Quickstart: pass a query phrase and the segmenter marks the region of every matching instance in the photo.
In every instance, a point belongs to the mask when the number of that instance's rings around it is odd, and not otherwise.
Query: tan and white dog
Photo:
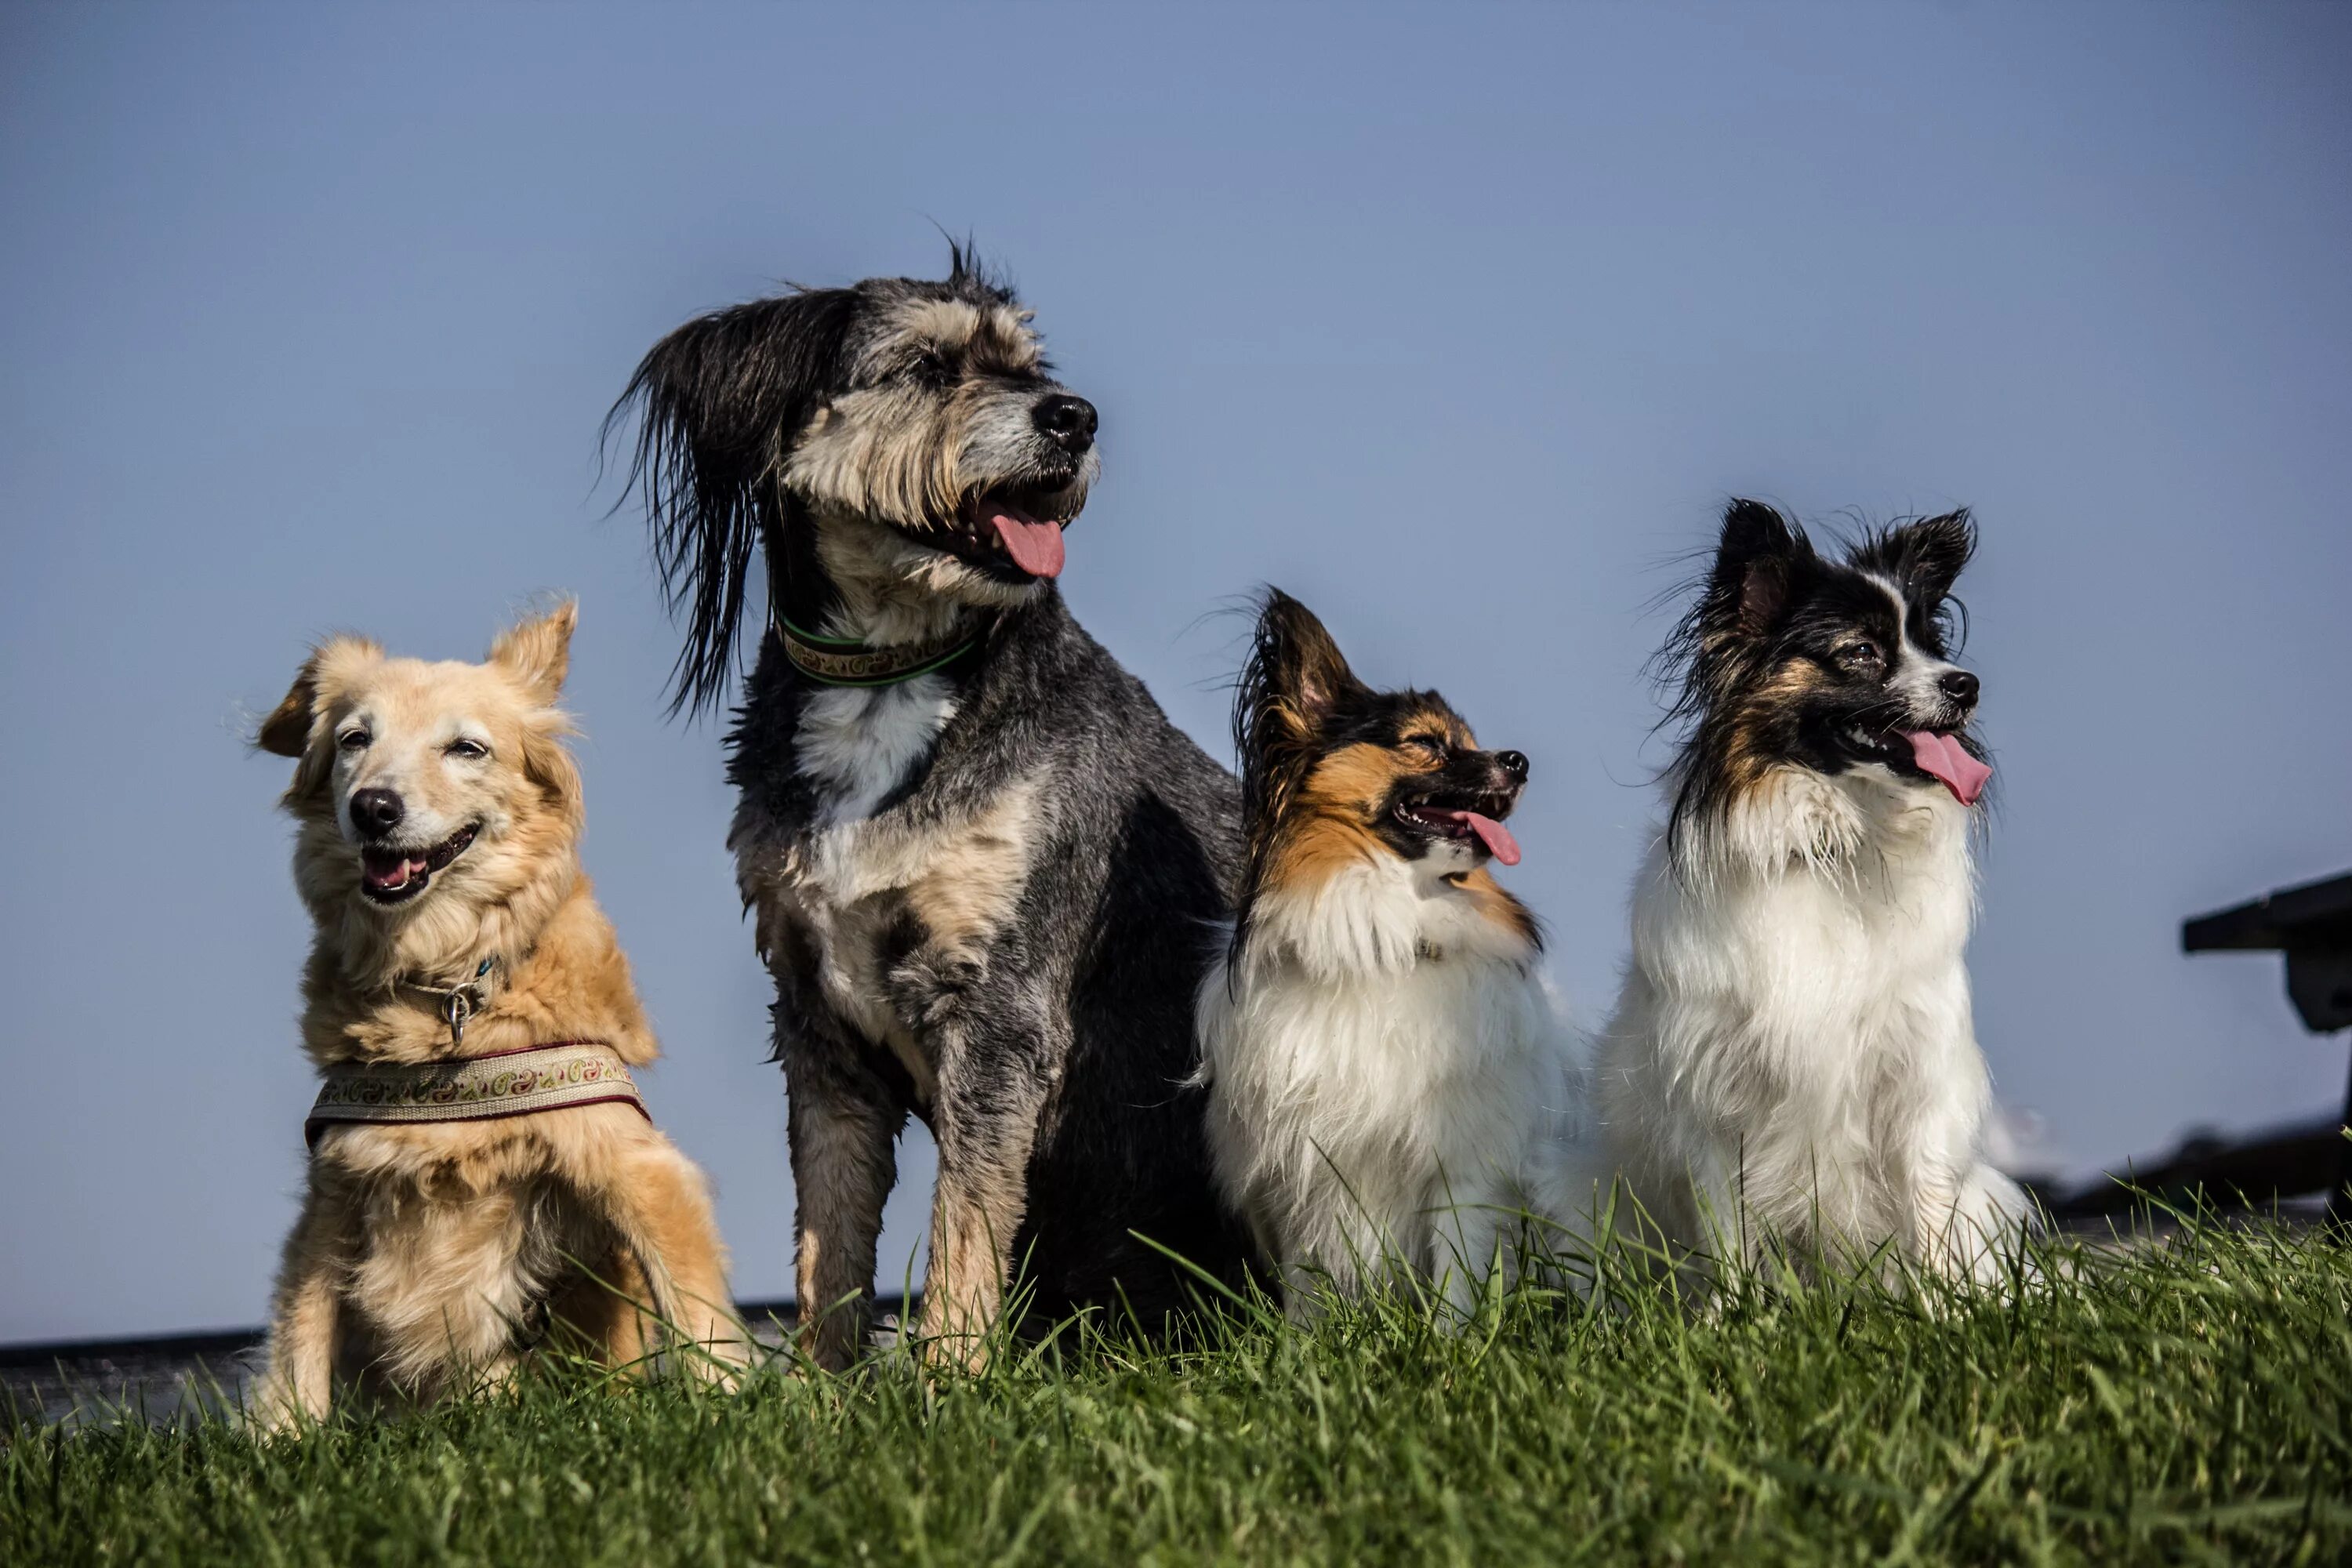
[[[1529,774],[1521,752],[1481,750],[1465,721],[1434,691],[1377,692],[1356,678],[1323,625],[1297,599],[1269,589],[1237,693],[1234,724],[1243,780],[1248,861],[1231,940],[1199,991],[1200,1076],[1210,1089],[1208,1131],[1217,1181],[1282,1279],[1292,1315],[1310,1319],[1323,1302],[1322,1282],[1341,1296],[1404,1284],[1433,1286],[1460,1319],[1477,1304],[1496,1267],[1517,1269],[1518,1218],[1554,1159],[1549,1141],[1581,1112],[1582,1082],[1539,966],[1541,942],[1535,916],[1493,878],[1489,862],[1516,865],[1519,847],[1506,826]]]
[[[628,1073],[658,1054],[623,954],[581,868],[582,789],[557,702],[577,613],[571,603],[503,633],[482,665],[388,658],[373,641],[343,636],[319,645],[257,737],[259,747],[299,763],[282,805],[296,818],[295,881],[317,929],[304,979],[303,1047],[325,1082],[311,1121],[308,1193],[282,1257],[262,1391],[265,1416],[279,1425],[325,1415],[339,1370],[414,1400],[495,1384],[551,1331],[616,1366],[644,1363],[657,1321],[673,1334],[673,1360],[706,1376],[744,1359],[703,1176],[649,1121]]]

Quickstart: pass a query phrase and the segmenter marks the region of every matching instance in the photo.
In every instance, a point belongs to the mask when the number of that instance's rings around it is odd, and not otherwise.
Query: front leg
[[[341,1288],[349,1271],[351,1230],[357,1219],[341,1195],[321,1183],[314,1172],[301,1211],[285,1244],[273,1297],[266,1369],[259,1382],[260,1416],[268,1430],[279,1431],[326,1417],[331,1406],[332,1380],[341,1333]]]
[[[1459,1327],[1475,1314],[1484,1300],[1488,1284],[1499,1269],[1507,1284],[1515,1259],[1507,1244],[1510,1231],[1517,1225],[1526,1202],[1514,1183],[1491,1175],[1467,1182],[1442,1181],[1433,1222],[1432,1270],[1442,1296]]]
[[[866,1344],[872,1311],[876,1257],[885,1202],[896,1178],[895,1142],[906,1115],[903,1099],[877,1073],[859,1047],[834,1036],[784,1028],[779,1006],[778,1048],[787,1079],[789,1149],[796,1199],[796,1283],[800,1321],[796,1337],[799,1350],[816,1366],[830,1373],[846,1369]]]
[[[665,1139],[649,1132],[600,1173],[602,1182],[587,1195],[640,1266],[656,1313],[673,1335],[673,1365],[706,1381],[719,1381],[749,1359],[743,1332],[735,1321],[725,1270],[725,1259],[702,1173]],[[607,1355],[619,1354],[625,1344],[608,1345]]]
[[[944,1065],[931,1121],[940,1157],[924,1291],[922,1331],[926,1356],[977,1372],[987,1363],[987,1334],[998,1321],[1012,1271],[1013,1240],[1027,1209],[1027,1171],[1045,1095],[1031,1070],[1031,1058],[1017,1044],[984,1036],[950,1051]]]
[[[1908,1131],[1908,1163],[1909,1251],[1916,1259],[1948,1279],[1986,1284],[1997,1282],[2024,1230],[2029,1205],[2015,1184],[1980,1157],[1982,1125],[1990,1106],[1989,1084],[1979,1066],[1973,1072],[1956,1071],[1948,1093],[1921,1110]]]
[[[2030,1205],[2021,1189],[2007,1175],[1972,1154],[1963,1163],[1938,1163],[1913,1173],[1912,1184],[1913,1255],[1945,1278],[1984,1285],[1999,1283],[2010,1260],[2016,1257],[2029,1224]]]

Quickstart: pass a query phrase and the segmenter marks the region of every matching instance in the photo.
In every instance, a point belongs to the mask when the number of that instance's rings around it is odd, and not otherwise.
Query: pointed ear
[[[358,667],[382,659],[383,650],[373,640],[344,634],[317,646],[303,664],[287,695],[260,725],[253,743],[261,750],[288,758],[300,758],[307,749],[313,726],[322,708],[321,693],[350,679]]]
[[[1896,576],[1927,605],[1934,605],[1948,598],[1977,547],[1977,532],[1969,510],[1964,509],[1915,521],[1891,531],[1882,542],[1885,553]]]
[[[559,696],[568,668],[568,647],[577,623],[577,601],[567,599],[546,616],[518,623],[498,637],[490,648],[488,661],[513,677],[543,705],[551,705]]]
[[[1300,603],[1276,589],[1266,590],[1255,632],[1251,655],[1237,684],[1234,727],[1253,886],[1297,791],[1318,753],[1318,744],[1339,705],[1353,695],[1366,693],[1320,621]]]
[[[1290,740],[1302,742],[1318,735],[1343,700],[1369,690],[1352,672],[1327,628],[1304,605],[1277,589],[1269,589],[1261,613],[1253,663],[1264,666],[1264,684],[1272,700],[1265,717],[1286,730]]]
[[[1812,553],[1803,531],[1773,508],[1753,500],[1735,499],[1725,513],[1707,600],[1706,617],[1717,629],[1756,638],[1769,634],[1788,606],[1795,569]]]
[[[688,638],[672,672],[673,711],[717,704],[734,674],[734,653],[763,519],[782,519],[777,473],[783,455],[845,380],[848,337],[863,299],[854,289],[801,291],[709,314],[672,331],[647,353],[604,423],[606,443],[635,416],[628,485],[641,493],[651,531],[656,562],[674,613],[685,622]]]

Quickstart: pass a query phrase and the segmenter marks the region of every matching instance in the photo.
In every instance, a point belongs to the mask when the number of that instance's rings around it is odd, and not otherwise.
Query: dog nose
[[[383,788],[366,788],[354,792],[351,798],[350,810],[353,823],[362,832],[373,836],[381,836],[389,832],[400,823],[404,814],[404,804],[395,792]]]
[[[1033,408],[1033,420],[1037,428],[1056,445],[1074,457],[1085,453],[1092,444],[1097,426],[1097,415],[1094,405],[1084,398],[1066,394],[1055,394],[1040,400]]]
[[[1938,679],[1939,689],[1948,700],[1964,709],[1972,708],[1978,700],[1980,686],[1979,679],[1973,673],[1958,669],[1945,672]]]
[[[1522,752],[1506,750],[1496,754],[1496,764],[1516,783],[1524,784],[1528,776],[1529,765],[1527,758]]]

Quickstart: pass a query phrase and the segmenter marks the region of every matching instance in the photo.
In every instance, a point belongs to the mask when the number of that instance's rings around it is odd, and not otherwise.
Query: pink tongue
[[[1916,766],[1939,780],[1963,806],[1975,805],[1994,770],[1968,752],[1957,738],[1926,731],[1903,732],[1914,750]]]
[[[991,519],[1010,557],[1025,574],[1037,578],[1057,578],[1065,561],[1065,550],[1060,523],[1037,521],[1014,508],[996,509]]]
[[[1492,855],[1505,866],[1516,866],[1521,860],[1521,852],[1514,837],[1501,822],[1474,812],[1463,812],[1461,816],[1479,837]]]

